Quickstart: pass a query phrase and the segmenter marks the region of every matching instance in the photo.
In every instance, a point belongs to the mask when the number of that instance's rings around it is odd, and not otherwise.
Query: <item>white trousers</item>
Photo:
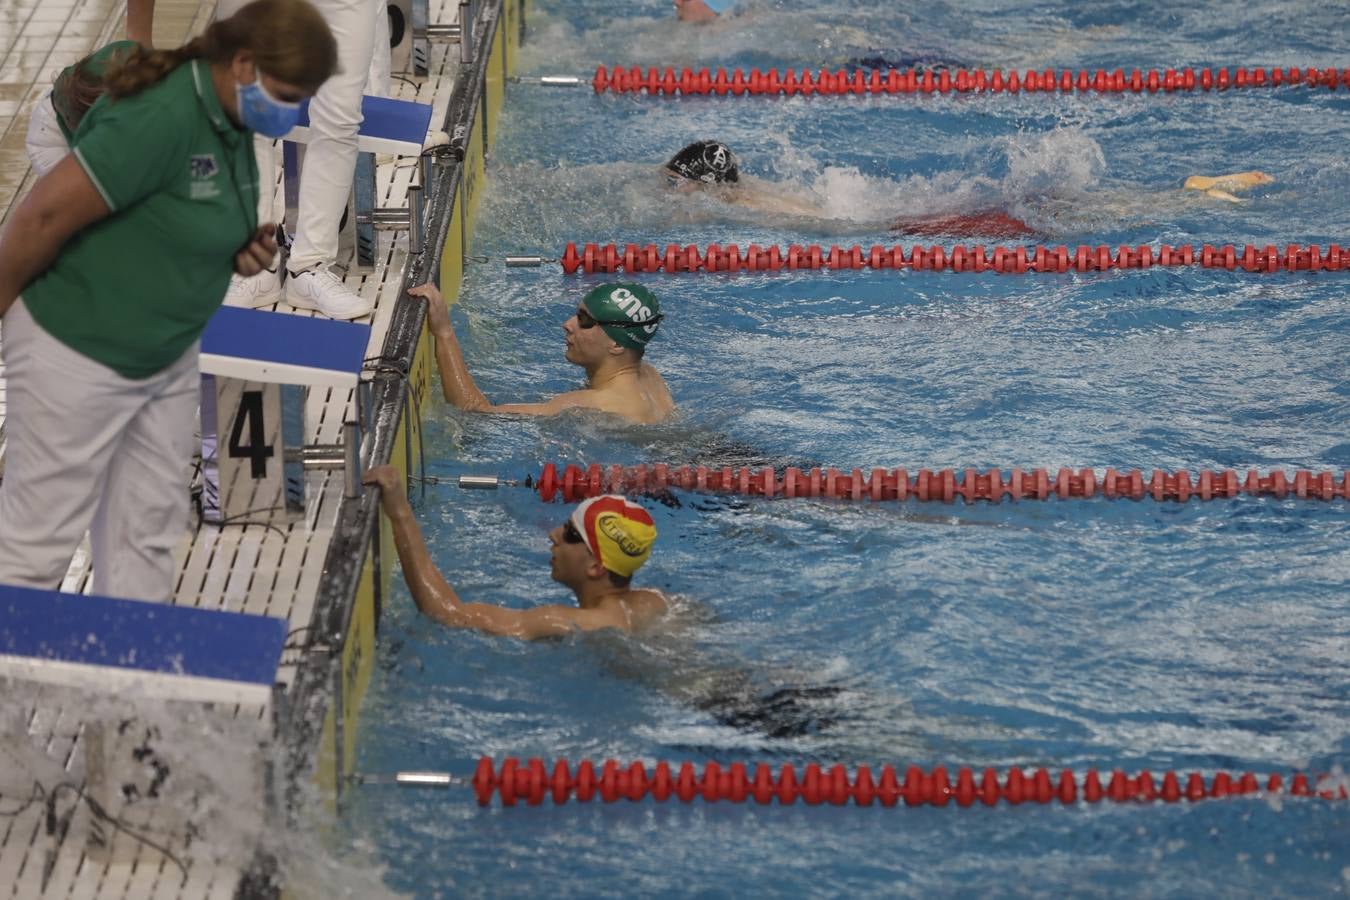
[[[357,157],[357,136],[362,120],[361,105],[377,47],[378,22],[383,25],[382,55],[388,56],[386,0],[317,0],[315,4],[331,29],[338,45],[338,71],[320,87],[309,106],[310,134],[301,175],[296,233],[287,265],[292,272],[335,261],[339,243],[339,224],[351,192]]]
[[[358,92],[355,103],[357,130],[360,124],[360,90],[385,96],[389,93],[391,71],[388,18],[385,0],[360,0],[359,4],[348,0],[312,0],[328,24],[338,42],[340,68],[347,72],[357,59],[348,60],[343,40],[334,24],[335,17],[343,12],[342,7],[356,5],[370,9],[374,19],[374,33],[370,34],[370,19],[364,19],[365,29],[361,42],[368,38],[374,39],[372,48],[358,47],[357,52],[366,56],[359,71],[369,72]],[[278,222],[282,213],[275,203],[277,172],[277,141],[255,134],[254,150],[260,178],[260,193],[258,207],[258,222],[262,224]],[[320,261],[331,261],[337,256],[338,226],[348,196],[355,167],[355,152],[354,148],[346,187],[342,193],[342,201],[332,225],[332,252],[325,260],[312,259],[302,266],[290,265],[294,269],[306,268]],[[250,0],[219,0],[215,14],[216,19],[229,18]],[[305,209],[318,203],[323,205],[327,192],[323,192],[317,201],[307,198],[305,181],[302,177],[299,205],[302,224],[305,218]],[[309,230],[323,237],[324,227],[311,225]],[[311,187],[310,191],[322,191],[321,182]],[[314,116],[314,101],[309,115]]]
[[[309,105],[310,139],[306,147],[298,203],[298,220],[287,266],[294,272],[337,260],[340,221],[350,195],[357,158],[357,134],[362,121],[361,102],[369,83],[375,93],[388,94],[390,59],[387,0],[311,0],[331,29],[338,48],[338,71],[324,83]],[[258,160],[266,206],[260,201],[259,222],[273,221],[270,189],[275,183],[274,153],[265,160],[259,151]],[[219,0],[216,18],[227,18],[245,4],[245,0]]]
[[[20,298],[3,317],[3,357],[7,387],[5,472],[0,487],[0,583],[57,589],[86,530],[90,533],[93,558],[93,591],[98,594],[164,602],[172,597],[176,574],[174,547],[187,530],[189,505],[186,474],[192,451],[195,412],[199,400],[198,347],[194,345],[168,369],[142,381],[129,379],[57,341],[33,320]]]
[[[25,140],[25,148],[28,158],[36,176],[40,177],[48,172],[70,152],[69,146],[59,126],[57,116],[48,91],[41,96],[32,108]]]

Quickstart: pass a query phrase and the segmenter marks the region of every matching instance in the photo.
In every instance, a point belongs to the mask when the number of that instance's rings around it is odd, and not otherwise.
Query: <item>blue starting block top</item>
[[[429,130],[433,109],[430,104],[367,95],[363,97],[362,107],[363,121],[358,134],[358,149],[363,152],[385,153],[397,155],[417,155],[421,152]],[[284,136],[283,140],[306,143],[310,140],[308,105],[307,100],[302,107],[299,124]]]
[[[198,702],[268,704],[288,629],[283,619],[162,604],[0,585],[0,676],[165,700],[189,700]]]
[[[356,386],[366,356],[371,330],[369,325],[223,306],[211,319],[202,336],[200,367],[203,373],[271,383],[348,388]]]

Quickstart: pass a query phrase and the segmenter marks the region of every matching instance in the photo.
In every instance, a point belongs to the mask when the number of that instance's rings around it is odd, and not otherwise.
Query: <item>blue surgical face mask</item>
[[[272,97],[263,86],[260,72],[252,84],[236,84],[237,103],[241,121],[246,128],[270,138],[281,138],[299,122],[301,104],[297,102],[285,102]]]

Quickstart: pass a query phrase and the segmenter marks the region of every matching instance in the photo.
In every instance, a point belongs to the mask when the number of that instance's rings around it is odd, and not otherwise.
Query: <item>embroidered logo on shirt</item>
[[[214,154],[210,153],[192,155],[189,162],[189,169],[191,178],[190,197],[196,200],[211,199],[220,195],[220,190],[215,180],[215,176],[220,172]]]

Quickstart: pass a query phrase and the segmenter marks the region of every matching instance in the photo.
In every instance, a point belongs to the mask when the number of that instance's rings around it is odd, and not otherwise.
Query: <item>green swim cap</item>
[[[610,338],[624,348],[641,349],[656,335],[659,322],[662,316],[657,298],[651,291],[640,285],[632,283],[612,283],[598,286],[585,295],[581,303]]]

